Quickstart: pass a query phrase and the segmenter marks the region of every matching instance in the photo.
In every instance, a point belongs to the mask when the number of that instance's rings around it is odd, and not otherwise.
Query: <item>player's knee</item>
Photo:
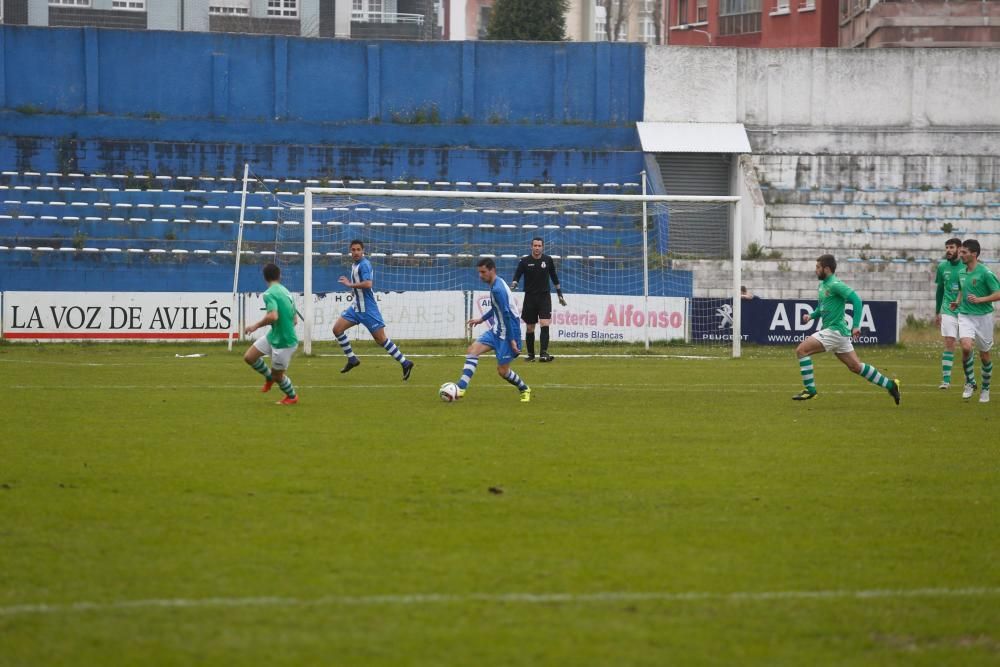
[[[243,357],[244,362],[249,365],[253,365],[256,360],[256,356],[252,354],[249,350]]]
[[[808,355],[808,352],[804,344],[800,344],[796,349],[795,352],[798,358],[801,358]]]
[[[508,374],[509,370],[509,365],[505,365],[503,366],[498,366],[497,368],[497,372],[500,377],[504,377]]]
[[[858,361],[848,361],[847,364],[848,369],[852,372],[856,374],[860,374],[862,370],[862,364]]]

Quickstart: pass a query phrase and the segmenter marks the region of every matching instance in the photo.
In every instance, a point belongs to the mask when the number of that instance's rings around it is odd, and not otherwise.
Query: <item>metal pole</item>
[[[313,194],[310,189],[306,189],[304,199],[304,222],[303,226],[304,240],[304,270],[303,283],[304,301],[303,305],[304,311],[303,319],[304,335],[304,353],[309,356],[312,352],[312,333],[311,329],[313,314],[313,280],[312,271],[313,267],[312,254]]]
[[[240,319],[236,317],[237,309],[237,298],[238,282],[241,260],[241,254],[243,231],[245,216],[246,199],[248,186],[249,163],[245,163],[241,201],[237,243],[234,274],[232,292],[232,307],[233,319],[235,330],[228,338],[228,351],[232,350],[234,338],[240,336]]]
[[[643,273],[643,299],[644,321],[644,333],[645,349],[648,351],[650,347],[649,328],[649,308],[648,304],[649,294],[648,240],[647,203],[645,199],[642,202]],[[644,169],[641,173],[642,193],[645,197],[647,193],[647,173]]]
[[[733,274],[733,341],[732,354],[733,358],[741,358],[742,326],[741,322],[742,298],[741,292],[742,274],[742,223],[741,216],[742,210],[740,200],[736,200],[732,206],[733,224],[732,254]]]

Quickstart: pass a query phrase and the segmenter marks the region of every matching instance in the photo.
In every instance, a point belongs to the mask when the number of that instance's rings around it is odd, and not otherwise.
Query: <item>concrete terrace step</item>
[[[914,206],[884,205],[880,206],[853,204],[805,204],[776,204],[767,206],[767,214],[773,218],[790,217],[841,218],[908,219],[933,219],[937,220],[990,219],[1000,222],[1000,205],[958,206],[934,206],[930,205]]]
[[[993,190],[984,188],[973,190],[935,188],[926,190],[914,189],[907,190],[889,189],[863,189],[841,190],[808,188],[792,189],[771,187],[765,185],[760,188],[768,205],[795,204],[847,204],[877,206],[895,205],[908,207],[913,206],[984,206],[1000,202],[1000,190]]]
[[[951,236],[1000,234],[1000,221],[968,219],[943,222],[939,220],[918,220],[863,218],[852,218],[820,219],[808,217],[767,218],[765,225],[766,231],[825,232],[847,233],[858,232],[908,234],[924,234],[934,236],[942,235],[946,238]]]

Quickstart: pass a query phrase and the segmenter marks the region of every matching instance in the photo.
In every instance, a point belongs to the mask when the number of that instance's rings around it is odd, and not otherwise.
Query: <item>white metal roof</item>
[[[641,146],[644,152],[657,153],[733,153],[739,154],[752,152],[744,125],[740,123],[656,122],[637,122]]]

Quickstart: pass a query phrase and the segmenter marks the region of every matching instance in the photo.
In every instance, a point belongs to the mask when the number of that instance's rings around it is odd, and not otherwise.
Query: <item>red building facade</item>
[[[666,15],[667,42],[672,45],[782,48],[797,47],[838,47],[838,19],[839,3],[834,0],[669,0]]]

